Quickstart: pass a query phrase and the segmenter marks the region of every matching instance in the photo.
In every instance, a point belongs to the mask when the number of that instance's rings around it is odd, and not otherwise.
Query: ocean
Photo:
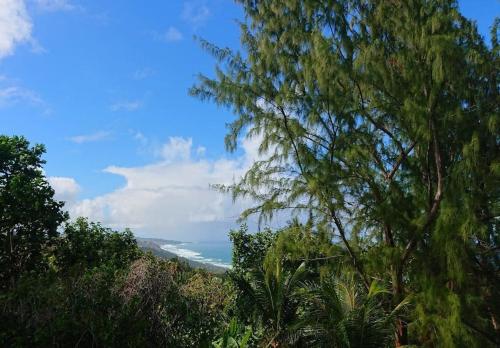
[[[160,248],[173,253],[181,257],[194,261],[211,264],[217,266],[227,268],[231,268],[232,246],[231,241],[200,241],[196,242],[184,242],[173,244],[162,244]]]

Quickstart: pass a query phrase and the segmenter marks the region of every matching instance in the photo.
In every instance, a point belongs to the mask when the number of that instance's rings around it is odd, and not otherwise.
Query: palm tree
[[[236,279],[236,284],[247,304],[251,304],[252,312],[244,313],[244,318],[248,319],[253,315],[252,326],[263,333],[262,347],[334,347],[338,348],[375,347],[389,347],[394,340],[394,313],[387,314],[382,307],[382,300],[386,290],[373,281],[368,292],[357,276],[339,264],[330,269],[330,275],[320,279],[318,269],[309,264],[314,260],[302,261],[288,257],[291,256],[278,248],[270,248],[261,267],[249,270],[241,277]]]
[[[238,286],[246,298],[254,304],[254,311],[261,323],[266,333],[264,339],[266,347],[277,347],[289,340],[289,336],[293,334],[291,327],[296,318],[296,311],[299,303],[298,298],[294,296],[295,292],[299,290],[301,283],[306,272],[306,266],[304,261],[298,267],[291,269],[284,267],[284,262],[283,258],[269,253],[263,268],[259,270],[255,270],[248,272],[244,280],[239,282]]]
[[[386,291],[373,282],[368,292],[353,275],[342,273],[338,276],[330,275],[318,283],[305,283],[300,291],[295,294],[302,298],[302,303],[300,317],[295,327],[300,337],[306,342],[307,346],[314,347],[356,348],[385,347],[390,346],[394,339],[394,332],[392,316],[385,313],[380,304],[380,297]]]

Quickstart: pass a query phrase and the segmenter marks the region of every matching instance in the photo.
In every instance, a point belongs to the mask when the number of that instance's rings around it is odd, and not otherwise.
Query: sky
[[[231,198],[211,189],[210,184],[229,183],[241,176],[257,156],[258,139],[242,140],[240,150],[233,154],[226,153],[224,146],[225,125],[233,119],[231,112],[188,96],[188,89],[195,83],[198,73],[213,75],[215,63],[213,58],[201,49],[195,37],[200,37],[221,46],[238,49],[240,33],[236,22],[244,17],[241,8],[231,0],[151,0],[147,1],[87,0],[0,0],[0,134],[23,135],[33,143],[43,143],[47,147],[45,172],[59,199],[66,201],[66,207],[72,216],[85,216],[114,228],[130,227],[138,236],[152,236],[188,241],[225,239],[230,228],[237,227],[236,216],[251,203],[243,201],[232,202]],[[489,28],[495,16],[500,16],[500,0],[461,0],[459,4],[464,15],[476,21],[481,34],[489,38]]]

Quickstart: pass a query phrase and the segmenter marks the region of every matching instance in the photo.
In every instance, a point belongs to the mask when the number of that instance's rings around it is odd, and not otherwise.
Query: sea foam
[[[176,255],[187,259],[193,261],[210,264],[216,266],[230,269],[232,265],[225,263],[221,260],[203,257],[201,253],[196,251],[191,250],[184,247],[187,243],[177,245],[169,244],[165,244],[161,245],[162,249],[175,254]]]

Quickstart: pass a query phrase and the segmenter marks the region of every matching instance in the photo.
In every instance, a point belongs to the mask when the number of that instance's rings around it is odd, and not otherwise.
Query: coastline
[[[149,252],[158,257],[166,259],[177,259],[187,264],[191,267],[199,269],[204,269],[213,273],[222,274],[229,270],[232,266],[228,263],[220,262],[214,258],[205,257],[199,252],[186,248],[181,247],[183,246],[195,244],[193,243],[169,240],[165,240],[157,238],[146,238],[136,237],[138,245],[144,252]]]
[[[223,268],[230,269],[231,265],[227,263],[220,259],[215,259],[210,257],[204,256],[202,252],[196,251],[188,247],[193,243],[182,243],[177,244],[171,244],[169,243],[160,245],[160,248],[164,250],[172,253],[178,256],[192,261],[199,262],[212,265]]]

